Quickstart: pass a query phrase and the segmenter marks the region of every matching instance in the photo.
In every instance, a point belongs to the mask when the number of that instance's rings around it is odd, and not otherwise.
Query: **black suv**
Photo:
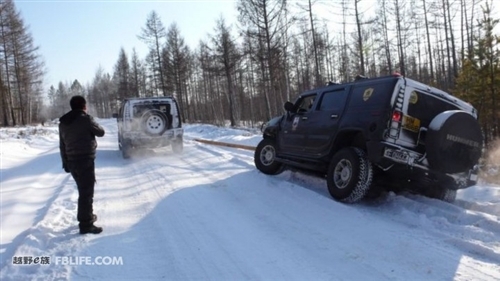
[[[482,133],[477,120],[477,111],[469,104],[440,90],[399,75],[368,79],[362,78],[350,83],[335,84],[302,93],[294,103],[286,102],[284,106],[286,114],[268,121],[263,132],[263,139],[256,148],[254,159],[256,167],[265,174],[278,174],[287,166],[316,171],[326,175],[329,192],[333,198],[345,202],[354,203],[366,196],[377,196],[383,190],[401,191],[406,190],[450,202],[456,198],[456,190],[474,185],[477,180],[477,163],[481,155],[483,143]]]
[[[129,158],[133,149],[144,148],[154,148],[170,146],[175,153],[180,153],[183,149],[183,131],[178,104],[173,97],[152,97],[148,98],[128,98],[123,101],[120,108],[119,113],[112,115],[117,118],[118,128],[118,145],[122,153],[123,158]]]

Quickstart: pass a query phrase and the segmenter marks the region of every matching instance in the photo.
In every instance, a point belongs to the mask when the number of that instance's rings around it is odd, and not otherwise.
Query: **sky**
[[[484,183],[459,191],[456,202],[449,203],[416,195],[387,193],[377,199],[345,204],[333,200],[327,190],[325,178],[288,170],[276,176],[264,175],[254,167],[254,151],[204,144],[192,140],[196,138],[256,146],[263,137],[259,130],[222,128],[205,124],[184,124],[184,153],[175,155],[169,148],[140,150],[129,159],[123,159],[118,149],[116,119],[96,119],[106,130],[104,137],[99,138],[95,165],[97,181],[94,198],[94,212],[98,217],[96,224],[104,229],[100,235],[79,235],[76,217],[78,193],[73,178],[61,169],[57,124],[0,129],[0,280],[221,280],[236,281],[371,280],[483,280],[500,281],[500,186]],[[42,258],[50,263],[39,264]]]
[[[159,0],[155,1],[143,0],[15,0],[16,7],[20,12],[34,39],[35,45],[40,46],[40,54],[45,62],[47,73],[45,77],[44,89],[48,89],[53,84],[55,88],[60,81],[70,83],[77,79],[84,85],[91,83],[97,70],[101,66],[105,72],[111,73],[118,59],[119,51],[123,47],[130,59],[134,47],[138,53],[140,59],[144,59],[148,51],[146,44],[137,38],[145,24],[149,14],[154,10],[158,13],[166,30],[174,21],[178,25],[181,35],[192,49],[197,48],[200,40],[207,40],[209,34],[214,34],[214,30],[217,19],[223,16],[228,24],[232,24],[233,32],[236,32],[237,13],[235,0]],[[318,8],[314,11],[323,18],[330,18],[331,8]],[[373,7],[373,1],[362,1],[361,5],[370,5],[365,10],[370,11]],[[498,5],[494,4],[494,11]]]
[[[197,48],[199,40],[206,40],[209,33],[214,35],[214,30],[217,19],[222,15],[229,24],[236,21],[237,14],[235,1],[229,0],[142,1],[110,0],[93,1],[51,0],[15,0],[15,4],[31,33],[34,39],[35,45],[40,46],[40,53],[44,60],[47,70],[47,74],[45,78],[45,90],[52,85],[57,88],[59,81],[71,83],[76,79],[84,85],[91,82],[99,66],[103,68],[105,72],[112,73],[122,46],[130,58],[134,47],[138,53],[139,58],[143,59],[147,53],[147,45],[137,38],[145,24],[149,14],[154,10],[160,17],[166,29],[174,22],[176,22],[185,41],[191,48]]]

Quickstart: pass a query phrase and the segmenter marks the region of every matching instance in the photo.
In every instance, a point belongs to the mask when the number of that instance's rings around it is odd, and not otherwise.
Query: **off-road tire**
[[[122,150],[121,148],[122,154],[123,159],[129,159],[132,152],[132,147],[131,147],[128,145],[122,145]]]
[[[455,201],[457,194],[457,189],[460,188],[455,181],[451,178],[446,178],[448,179],[443,179],[433,185],[430,185],[425,195],[429,197],[451,203]]]
[[[143,114],[141,118],[141,122],[142,130],[147,134],[153,136],[158,136],[163,134],[168,128],[170,123],[167,116],[161,111],[157,110],[149,110]]]
[[[443,189],[441,195],[439,199],[443,201],[451,203],[455,201],[456,199],[457,194],[457,190],[447,189]]]
[[[348,147],[341,150],[334,155],[328,167],[327,180],[328,190],[330,194],[334,199],[347,203],[354,203],[362,199],[368,192],[370,188],[373,176],[373,171],[371,163],[366,157],[366,153],[361,149],[353,147]]]
[[[258,145],[255,151],[254,156],[254,163],[258,170],[265,174],[272,175],[280,174],[283,170],[283,164],[275,161],[276,153],[276,145],[274,140],[268,139],[263,139]]]
[[[120,143],[118,145],[122,154],[123,159],[129,159],[132,154],[132,151],[134,148],[130,142],[129,140],[123,139],[122,139]]]
[[[183,151],[183,139],[181,138],[177,138],[173,140],[172,140],[171,144],[172,150],[175,154],[181,154]]]
[[[440,200],[450,203],[454,202],[456,198],[457,194],[457,190],[450,189],[443,186],[439,187],[435,187],[435,189],[428,193],[428,197],[434,198]]]
[[[122,141],[119,133],[118,136],[118,149],[121,150],[122,150]]]

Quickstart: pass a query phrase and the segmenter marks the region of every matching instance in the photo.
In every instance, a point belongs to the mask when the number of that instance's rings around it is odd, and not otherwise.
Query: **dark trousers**
[[[79,223],[80,228],[88,227],[92,225],[93,207],[94,186],[96,181],[95,176],[95,172],[94,159],[83,159],[76,161],[68,161],[68,167],[72,176],[76,182],[79,194],[78,202],[78,206],[77,219]]]

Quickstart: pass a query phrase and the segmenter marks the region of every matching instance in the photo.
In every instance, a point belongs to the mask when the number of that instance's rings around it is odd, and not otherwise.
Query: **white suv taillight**
[[[126,131],[130,131],[131,129],[131,114],[130,110],[129,103],[127,103],[124,108],[123,124],[125,132]]]

